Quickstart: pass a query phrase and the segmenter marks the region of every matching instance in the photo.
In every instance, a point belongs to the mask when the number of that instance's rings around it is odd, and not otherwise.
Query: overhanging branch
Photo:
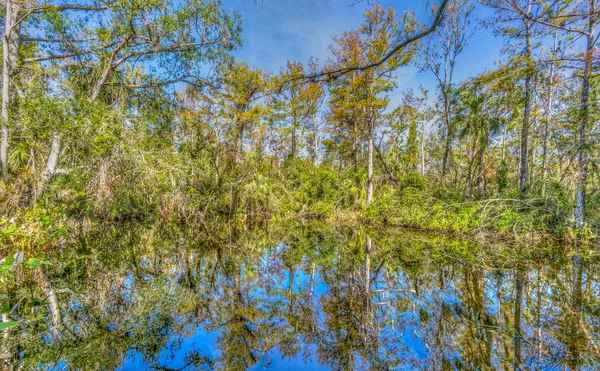
[[[28,13],[32,14],[33,13],[39,13],[53,11],[65,11],[69,10],[92,11],[100,11],[109,9],[107,6],[98,6],[78,4],[64,4],[62,5],[46,5],[29,9]]]
[[[432,24],[428,28],[417,34],[411,36],[407,38],[400,43],[394,46],[389,52],[376,62],[361,66],[342,68],[337,70],[325,71],[312,75],[303,76],[287,81],[290,82],[296,80],[321,81],[330,81],[352,72],[363,71],[380,66],[405,47],[434,32],[441,23],[449,0],[443,0],[438,8]]]

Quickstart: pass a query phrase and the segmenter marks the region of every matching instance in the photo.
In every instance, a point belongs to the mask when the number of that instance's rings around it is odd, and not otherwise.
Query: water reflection
[[[51,267],[21,272],[2,293],[8,295],[7,304],[17,308],[12,315],[24,324],[8,332],[2,346],[8,355],[3,369],[238,370],[254,369],[325,370],[540,370],[563,369],[598,370],[600,359],[600,280],[597,263],[592,258],[555,259],[550,249],[536,255],[530,252],[535,249],[500,246],[477,246],[465,241],[404,231],[360,231],[320,227],[247,231],[225,228],[198,227],[185,230],[127,225],[84,236],[72,246],[59,249]]]

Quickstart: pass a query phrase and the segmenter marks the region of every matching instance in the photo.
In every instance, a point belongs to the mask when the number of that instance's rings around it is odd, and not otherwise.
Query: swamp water
[[[579,257],[560,247],[509,247],[498,244],[478,244],[454,238],[400,230],[358,230],[330,227],[300,227],[287,230],[257,230],[250,232],[221,227],[217,231],[207,226],[182,230],[171,227],[124,225],[85,235],[47,254],[52,266],[20,270],[3,292],[13,303],[21,301],[14,314],[22,323],[7,332],[2,344],[11,356],[4,365],[5,369],[156,370],[518,370],[600,370],[600,267],[593,257]]]

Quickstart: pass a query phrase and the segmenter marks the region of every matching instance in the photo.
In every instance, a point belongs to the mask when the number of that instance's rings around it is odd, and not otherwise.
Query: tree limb
[[[22,40],[24,42],[31,42],[52,43],[82,43],[96,41],[95,39],[51,39],[47,38],[27,37],[23,37]]]
[[[331,71],[325,71],[312,75],[299,77],[289,81],[292,81],[300,79],[307,80],[313,80],[329,81],[338,78],[351,72],[360,71],[364,71],[381,65],[405,47],[434,32],[443,20],[444,13],[449,0],[443,0],[438,9],[433,22],[430,27],[417,34],[411,36],[395,46],[385,55],[377,61],[363,66],[349,67]]]
[[[65,54],[55,55],[49,55],[40,57],[23,59],[23,63],[28,63],[41,62],[51,60],[63,59],[68,58],[80,56],[97,52],[105,49],[115,45],[117,43],[115,42],[107,45],[100,46],[100,47],[87,50],[82,50],[77,52]]]
[[[64,4],[62,5],[53,6],[51,5],[46,5],[34,8],[29,9],[27,12],[31,14],[36,13],[40,13],[50,11],[61,11],[72,10],[93,11],[97,11],[108,10],[108,6],[96,6],[77,4]]]

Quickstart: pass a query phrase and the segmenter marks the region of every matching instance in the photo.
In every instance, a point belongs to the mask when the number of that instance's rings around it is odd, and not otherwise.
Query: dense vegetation
[[[333,38],[328,61],[289,62],[278,71],[263,71],[233,58],[231,53],[242,46],[240,15],[226,12],[218,0],[157,1],[153,0],[112,0],[66,4],[9,0],[4,10],[3,74],[0,208],[2,241],[17,245],[49,246],[62,238],[65,231],[87,223],[131,219],[197,224],[219,217],[244,225],[299,219],[335,220],[345,223],[378,223],[457,232],[526,233],[570,236],[574,233],[592,234],[600,228],[598,182],[598,116],[596,26],[599,21],[597,0],[482,0],[477,4],[467,0],[447,0],[429,9],[431,18],[422,25],[413,13],[371,5],[365,13],[363,24]],[[454,69],[474,32],[493,32],[506,39],[505,55],[492,69],[463,81],[455,81]],[[401,105],[391,107],[389,95],[398,85],[398,70],[414,64],[437,80],[437,90],[404,91]],[[475,7],[490,7],[493,19],[476,19]]]
[[[361,23],[332,38],[327,60],[289,61],[278,72],[260,69],[234,57],[243,46],[241,17],[217,0],[5,0],[4,7],[0,163],[0,369],[114,369],[137,357],[149,368],[163,370],[194,368],[233,370],[262,366],[275,351],[283,358],[306,357],[337,370],[384,369],[404,364],[415,369],[593,369],[600,361],[597,250],[591,241],[600,230],[597,24],[600,20],[597,0],[444,0],[428,3],[425,15],[368,3]],[[501,59],[483,73],[457,80],[457,69],[475,33],[493,34],[506,42]],[[192,332],[212,335],[216,353],[186,352],[184,368],[163,367],[163,351],[180,348]],[[435,81],[435,87],[400,90],[403,69],[414,68]]]

